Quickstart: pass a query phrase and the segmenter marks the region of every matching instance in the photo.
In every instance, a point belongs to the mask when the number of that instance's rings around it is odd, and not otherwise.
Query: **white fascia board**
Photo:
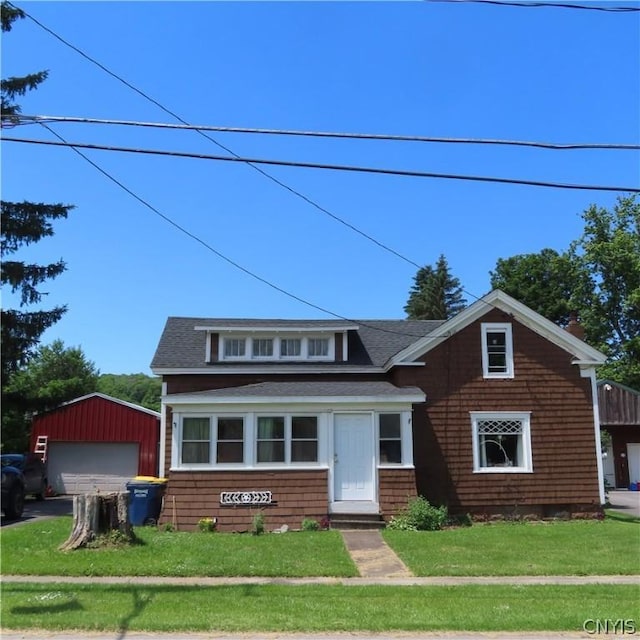
[[[209,365],[205,367],[184,368],[170,367],[161,367],[153,368],[152,372],[156,375],[177,375],[192,374],[196,375],[207,374],[228,375],[241,374],[300,373],[309,374],[344,373],[348,374],[377,373],[383,373],[384,369],[380,367],[354,367],[347,365],[311,365],[307,367],[299,364],[288,365],[284,364],[265,367],[256,362],[245,365],[230,365],[226,362],[219,365]]]
[[[194,330],[200,331],[234,333],[308,333],[341,332],[359,329],[358,324],[351,324],[342,326],[298,326],[261,326],[251,325],[233,326],[223,325],[201,326],[195,326]]]
[[[268,405],[272,404],[297,405],[336,405],[340,404],[361,405],[385,404],[390,405],[409,405],[425,402],[426,398],[424,393],[393,396],[299,396],[218,396],[212,397],[205,394],[179,394],[163,396],[162,401],[169,406],[188,405],[196,404],[201,405]]]
[[[494,290],[468,307],[453,318],[436,328],[432,333],[417,341],[399,353],[390,360],[386,368],[401,364],[406,360],[414,360],[428,352],[453,335],[486,314],[490,307],[496,308],[509,314],[522,324],[575,356],[578,362],[586,364],[596,365],[604,363],[607,357],[599,351],[574,336],[562,328],[500,290]]]

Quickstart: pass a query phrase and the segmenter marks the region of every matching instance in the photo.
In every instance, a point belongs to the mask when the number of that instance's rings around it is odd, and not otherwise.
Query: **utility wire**
[[[453,3],[471,3],[529,8],[561,8],[583,10],[589,10],[605,12],[623,13],[628,12],[636,12],[640,11],[640,7],[636,7],[616,6],[612,7],[550,2],[538,2],[499,0],[425,0],[428,2]]]
[[[201,159],[228,162],[235,162],[305,168],[415,177],[513,184],[519,185],[578,190],[625,192],[640,193],[640,188],[615,186],[589,185],[494,177],[436,173],[419,171],[343,165],[280,160],[222,156],[189,152],[170,151],[135,148],[74,142],[60,142],[9,137],[3,137],[4,141],[51,146],[68,146],[74,148],[79,148],[150,155]],[[404,260],[419,268],[418,264],[407,258],[400,256]]]
[[[247,162],[249,166],[269,180],[288,191],[316,209],[391,254],[411,265],[417,264],[389,246],[376,239],[339,216],[333,213],[310,198],[267,172],[255,164]],[[177,114],[120,76],[115,73],[99,62],[40,22],[24,10],[20,9],[29,19],[52,36],[115,79],[122,83],[130,89],[159,108],[166,113],[185,125],[191,124]],[[240,157],[229,148],[223,145],[203,131],[195,131],[200,135],[216,145],[223,150],[235,157]],[[8,5],[18,10],[19,8],[7,0]]]
[[[206,125],[195,125],[151,122],[66,116],[32,115],[17,114],[12,120],[10,127],[17,121],[21,124],[29,124],[40,122],[55,123],[59,122],[68,123],[115,125],[168,129],[206,131],[310,137],[416,142],[491,145],[520,146],[556,150],[584,150],[588,149],[603,150],[640,150],[640,144],[594,143],[552,143],[544,142],[475,138],[457,138],[416,136],[385,134],[355,133],[275,129],[230,127]]]
[[[169,217],[136,193],[92,160],[72,143],[70,143],[45,123],[39,123],[57,138],[62,146],[69,147],[103,175],[164,221],[221,259],[250,277],[284,295],[304,305],[343,321],[354,324],[364,326],[380,332],[419,338],[423,338],[426,334],[415,334],[379,327],[360,321],[348,318],[309,301],[279,286],[241,265],[216,249],[210,244]],[[438,338],[447,338],[450,334],[445,334],[431,336]]]

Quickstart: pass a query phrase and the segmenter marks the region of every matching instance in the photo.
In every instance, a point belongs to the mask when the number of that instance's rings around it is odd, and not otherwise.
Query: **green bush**
[[[264,533],[265,527],[264,518],[264,514],[260,512],[254,515],[252,520],[252,524],[251,533],[254,535],[260,535]]]
[[[215,532],[217,527],[217,518],[201,518],[198,523],[198,527],[199,531],[204,532]]]
[[[448,517],[447,508],[443,506],[438,507],[431,505],[422,495],[409,500],[407,507],[401,511],[398,515],[391,518],[387,525],[389,529],[398,530],[429,531],[440,530],[446,524]]]
[[[303,518],[301,525],[301,529],[304,531],[318,531],[320,528],[320,524],[315,519],[309,518]]]

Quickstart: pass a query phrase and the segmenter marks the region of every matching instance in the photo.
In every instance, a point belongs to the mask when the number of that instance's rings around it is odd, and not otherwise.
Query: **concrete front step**
[[[346,530],[356,529],[362,530],[383,529],[387,525],[379,514],[344,514],[332,514],[330,517],[330,525],[331,529]]]

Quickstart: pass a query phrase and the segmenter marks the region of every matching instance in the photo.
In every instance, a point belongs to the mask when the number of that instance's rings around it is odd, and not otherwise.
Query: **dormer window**
[[[245,358],[245,346],[246,342],[244,338],[224,338],[224,358]]]
[[[283,357],[300,357],[301,353],[301,339],[297,338],[282,338],[280,341],[280,355]]]
[[[252,354],[254,358],[273,358],[273,339],[269,338],[254,338],[252,342]]]
[[[329,340],[326,338],[308,338],[308,353],[309,357],[326,357],[329,352]]]
[[[196,330],[207,330],[206,345],[207,363],[212,364],[225,361],[260,362],[278,362],[283,363],[308,361],[319,362],[343,362],[348,360],[348,350],[347,331],[342,326],[338,332],[331,327],[311,327],[307,328],[271,327],[255,329],[250,326],[228,328],[216,327],[196,327]]]
[[[511,324],[507,323],[482,323],[482,354],[483,374],[484,378],[512,378],[514,374],[513,360],[512,329]]]

